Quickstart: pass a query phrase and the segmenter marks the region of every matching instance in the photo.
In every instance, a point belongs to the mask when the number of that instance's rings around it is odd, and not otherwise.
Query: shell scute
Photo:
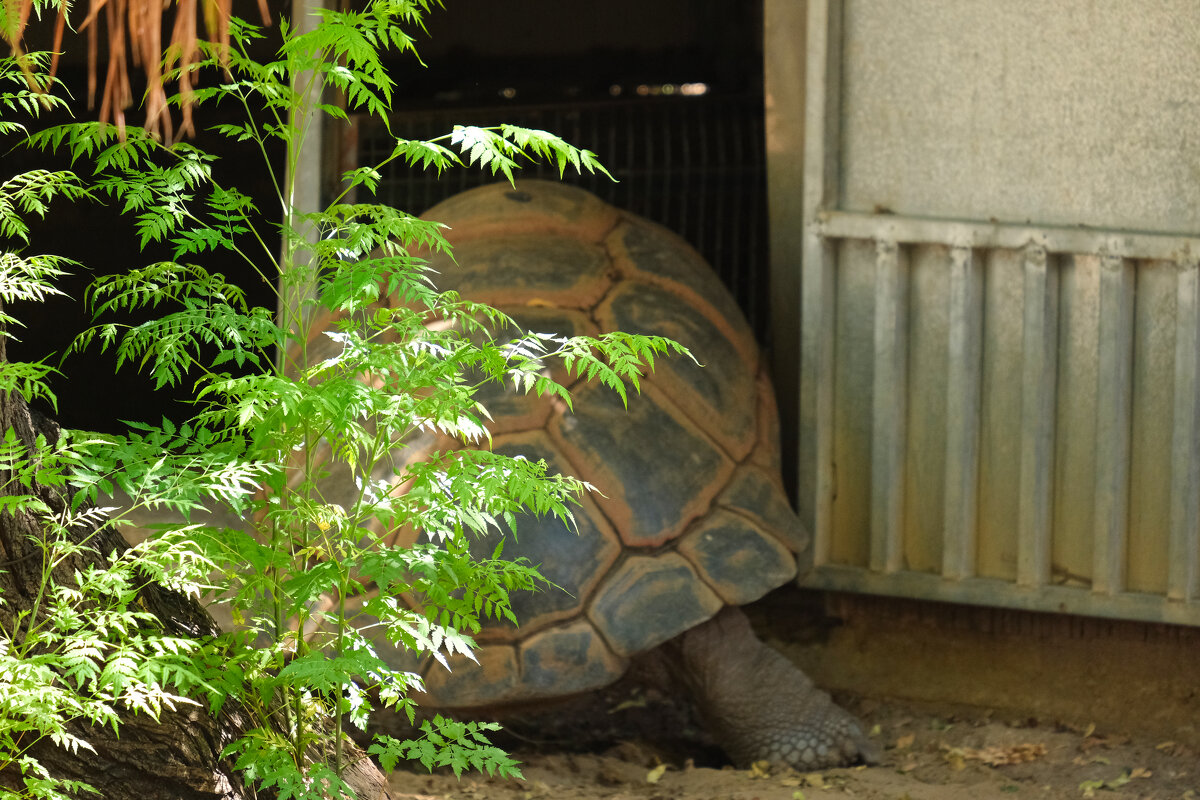
[[[452,288],[465,298],[495,306],[524,305],[533,303],[566,308],[592,308],[610,286],[608,255],[602,247],[565,236],[544,235],[540,236],[498,236],[487,239],[475,239],[456,246],[453,260],[446,254],[430,257],[429,266],[438,273],[449,277],[446,288]]]
[[[624,544],[632,546],[657,546],[678,537],[691,521],[706,511],[711,501],[733,471],[734,464],[725,453],[649,383],[645,383],[641,395],[629,395],[627,410],[612,390],[592,383],[575,388],[574,403],[579,413],[557,416],[550,421],[549,431],[580,477],[596,486],[606,497],[597,498],[597,506],[614,524]]]
[[[615,228],[605,242],[618,270],[629,278],[663,286],[684,297],[696,307],[710,307],[720,314],[719,324],[724,335],[749,357],[757,351],[753,333],[732,296],[713,270],[693,248],[673,232],[647,220],[625,215],[620,225]]]
[[[449,669],[434,661],[425,674],[425,688],[433,706],[448,707],[462,707],[481,706],[514,700],[517,694],[518,662],[515,648],[508,645],[485,645],[477,648],[474,653],[477,663],[463,655],[457,655],[448,659]]]
[[[589,607],[588,618],[618,655],[629,656],[644,652],[715,615],[725,603],[699,577],[694,567],[677,552],[664,552],[651,556],[631,556],[625,559],[599,588]]]
[[[657,361],[651,381],[664,390],[686,415],[722,444],[734,459],[742,459],[757,441],[755,370],[758,364],[752,354],[748,356],[724,335],[713,319],[683,297],[662,287],[634,281],[624,281],[612,291],[597,311],[598,320],[604,329],[662,335],[679,342],[689,349],[700,363],[685,357],[664,358]]]
[[[769,532],[793,553],[805,552],[811,544],[811,536],[801,521],[792,510],[777,482],[760,468],[751,464],[745,464],[740,467],[717,500],[720,505],[754,521],[757,526]]]
[[[705,517],[681,540],[677,548],[697,569],[706,582],[729,604],[740,605],[754,601],[793,577],[796,572],[796,561],[781,542],[746,519],[726,510],[718,509]]]
[[[523,181],[515,189],[506,184],[498,184],[459,194],[440,203],[435,212],[424,215],[449,226],[444,235],[456,247],[471,240],[510,235],[549,235],[568,236],[591,242],[600,242],[617,223],[621,212],[591,194],[562,184],[538,181]]]
[[[525,394],[514,391],[512,385],[490,381],[482,384],[474,396],[487,410],[491,418],[486,423],[489,430],[495,436],[508,433],[542,427],[560,401],[550,395]],[[569,309],[524,306],[500,308],[514,320],[517,329],[504,331],[504,335],[519,336],[529,331],[560,336],[597,335],[596,327],[583,312]],[[553,362],[548,369],[548,375],[560,384],[567,385],[572,380],[559,362]]]
[[[628,660],[617,656],[609,649],[588,621],[583,619],[530,636],[519,646],[521,669],[518,692],[529,698],[561,696],[600,688],[620,677],[628,666]]]
[[[518,591],[510,594],[512,609],[520,622],[519,632],[505,622],[488,624],[480,638],[496,637],[509,638],[541,629],[550,623],[580,613],[583,600],[622,552],[619,540],[588,497],[581,497],[574,514],[578,532],[569,531],[556,517],[527,514],[518,515],[516,535],[504,528],[506,538],[503,554],[506,559],[527,558],[553,586],[533,591]],[[493,450],[504,455],[546,460],[549,474],[570,473],[544,432],[533,432],[495,439]],[[470,548],[473,556],[480,558],[490,557],[501,537],[501,532],[497,531],[472,541]]]

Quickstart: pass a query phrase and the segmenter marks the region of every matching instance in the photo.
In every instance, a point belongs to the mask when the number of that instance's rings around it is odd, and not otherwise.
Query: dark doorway
[[[765,176],[762,121],[761,5],[699,0],[611,0],[601,3],[566,0],[446,0],[446,9],[434,11],[417,43],[426,68],[407,57],[397,59],[392,72],[399,86],[393,130],[409,139],[439,135],[457,124],[511,123],[550,130],[577,145],[595,151],[618,182],[602,177],[567,177],[616,205],[670,227],[699,249],[730,286],[762,341],[767,335]],[[89,324],[81,300],[90,277],[152,262],[160,254],[138,252],[130,223],[104,207],[72,208],[63,203],[35,230],[30,252],[52,252],[82,261],[89,269],[63,283],[70,297],[12,310],[27,325],[8,349],[12,359],[34,360],[64,352],[73,337]],[[69,358],[53,384],[59,400],[58,418],[69,427],[117,431],[120,421],[186,417],[190,385],[173,392],[154,392],[148,379],[129,364],[114,375],[115,357],[94,353]],[[460,170],[441,179],[409,170],[388,173],[377,198],[417,214],[455,192],[495,179],[472,170]],[[368,162],[387,146],[379,125],[356,119],[351,125],[329,124],[324,171],[333,183],[341,169]],[[271,210],[269,178],[259,159],[203,132],[195,143],[222,156],[219,169]],[[238,281],[258,303],[271,304],[271,292],[242,265],[215,261],[207,265]],[[63,67],[64,82],[78,99],[85,97],[84,42],[77,36]],[[48,166],[43,155],[28,155],[4,142],[0,180],[34,165]],[[198,129],[222,122],[213,110],[199,116]],[[529,176],[557,177],[557,170],[533,166]]]
[[[427,138],[444,134],[455,124],[494,125],[503,122],[547,130],[596,153],[617,182],[600,175],[565,175],[564,180],[592,191],[610,203],[671,228],[700,251],[731,289],[763,344],[768,338],[766,181],[762,99],[761,4],[687,0],[587,2],[544,0],[459,0],[431,18],[430,39],[422,41],[427,70],[405,61],[394,72],[404,97],[391,124],[396,136]],[[474,170],[460,170],[440,177],[400,167],[386,172],[376,198],[417,214],[461,190],[497,179]],[[392,151],[384,127],[368,119],[335,131],[340,143],[330,151],[338,170],[379,162]],[[530,164],[526,176],[558,179],[556,167]]]

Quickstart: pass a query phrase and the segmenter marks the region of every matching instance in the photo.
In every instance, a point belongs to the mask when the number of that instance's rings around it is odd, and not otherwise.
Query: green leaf
[[[24,613],[26,641],[0,647],[0,754],[14,735],[87,750],[67,722],[114,727],[128,710],[151,715],[192,702],[217,712],[233,697],[247,720],[244,735],[224,750],[251,785],[284,798],[341,797],[347,790],[329,756],[345,718],[363,728],[376,706],[399,708],[413,720],[418,676],[392,669],[376,650],[382,639],[441,661],[471,655],[485,620],[515,620],[510,593],[549,587],[528,560],[506,558],[503,540],[477,559],[471,541],[498,531],[514,538],[529,514],[548,515],[574,527],[573,505],[589,484],[550,472],[545,462],[490,452],[489,413],[475,396],[488,383],[571,402],[570,391],[552,378],[551,361],[562,360],[570,374],[600,381],[625,399],[660,354],[687,352],[663,338],[615,334],[592,338],[520,332],[506,314],[438,288],[423,253],[452,254],[442,225],[382,204],[346,202],[351,190],[378,191],[389,161],[433,173],[470,165],[512,181],[521,165],[540,158],[564,170],[604,171],[593,155],[546,131],[513,126],[460,126],[431,142],[397,137],[380,162],[346,171],[342,195],[322,209],[295,209],[288,179],[314,112],[345,121],[352,111],[389,121],[397,74],[388,49],[412,55],[432,0],[369,0],[353,10],[322,9],[310,31],[279,20],[279,48],[262,61],[262,28],[233,17],[228,47],[199,40],[193,63],[178,48],[164,54],[164,73],[181,87],[170,103],[222,104],[232,114],[212,130],[267,157],[274,194],[259,211],[247,193],[221,182],[214,157],[187,143],[166,144],[142,129],[87,122],[30,129],[28,147],[65,154],[80,171],[30,172],[0,184],[0,236],[28,245],[30,218],[47,216],[53,203],[102,201],[125,215],[125,236],[170,257],[96,279],[84,298],[94,318],[69,352],[98,348],[150,375],[156,386],[189,387],[191,416],[150,424],[132,419],[122,435],[67,432],[32,449],[10,430],[0,445],[0,466],[9,478],[0,511],[34,513],[43,519],[44,605]],[[491,726],[435,718],[407,743],[381,737],[371,749],[389,769],[405,758],[433,768],[520,776],[516,764],[487,742]],[[0,301],[40,301],[55,294],[71,261],[7,251],[0,256]],[[170,632],[147,609],[146,584],[227,605],[235,629],[218,636],[198,620],[172,619]],[[0,390],[50,400],[55,371],[44,362],[0,364]],[[120,527],[149,513],[175,519],[148,527],[138,544],[121,552],[94,553],[95,532],[109,522]],[[35,118],[42,108],[19,64],[0,58],[1,104]],[[207,267],[216,253],[289,301],[253,305],[246,288]],[[415,459],[406,448],[431,437],[454,445]],[[35,483],[72,498],[64,510],[40,500]],[[91,504],[119,491],[129,508],[100,510]],[[20,323],[0,311],[6,330]],[[45,796],[73,785],[53,782]]]

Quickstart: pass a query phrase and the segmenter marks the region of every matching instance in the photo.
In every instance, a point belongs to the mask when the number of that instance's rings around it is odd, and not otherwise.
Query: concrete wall
[[[1200,629],[889,598],[838,594],[820,596],[792,590],[778,592],[750,609],[756,629],[826,690],[889,700],[898,699],[945,709],[949,706],[994,713],[995,719],[1023,724],[1031,718],[1083,729],[1091,724],[1108,733],[1150,737],[1153,742],[1170,741],[1200,747],[1200,658]]]
[[[847,0],[843,8],[840,209],[867,212],[880,206],[901,215],[1182,233],[1196,232],[1200,197],[1200,11],[1192,0],[1145,3],[1097,3],[1090,0],[978,2],[930,2],[926,0]]]

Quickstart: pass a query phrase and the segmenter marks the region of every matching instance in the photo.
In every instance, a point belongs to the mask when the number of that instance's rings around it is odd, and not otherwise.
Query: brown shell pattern
[[[603,493],[585,497],[577,510],[578,536],[551,520],[523,517],[504,554],[529,558],[559,588],[512,597],[520,628],[492,624],[479,636],[481,665],[452,662],[452,671],[423,664],[432,704],[443,707],[470,707],[565,695],[603,686],[621,676],[630,658],[713,616],[725,604],[745,604],[790,580],[809,537],[784,496],[779,480],[774,399],[752,333],[728,291],[698,253],[667,229],[611,207],[585,191],[553,183],[528,180],[514,188],[505,183],[468,191],[440,204],[424,216],[446,223],[455,258],[432,257],[438,286],[502,309],[527,330],[571,335],[616,330],[664,335],[686,344],[703,366],[682,357],[662,358],[626,410],[614,392],[583,382],[571,382],[575,413],[558,402],[487,390],[480,398],[493,417],[496,451],[545,459],[553,470],[587,479]],[[478,553],[490,554],[495,542],[483,541]],[[440,440],[429,447],[445,449],[453,444]]]

